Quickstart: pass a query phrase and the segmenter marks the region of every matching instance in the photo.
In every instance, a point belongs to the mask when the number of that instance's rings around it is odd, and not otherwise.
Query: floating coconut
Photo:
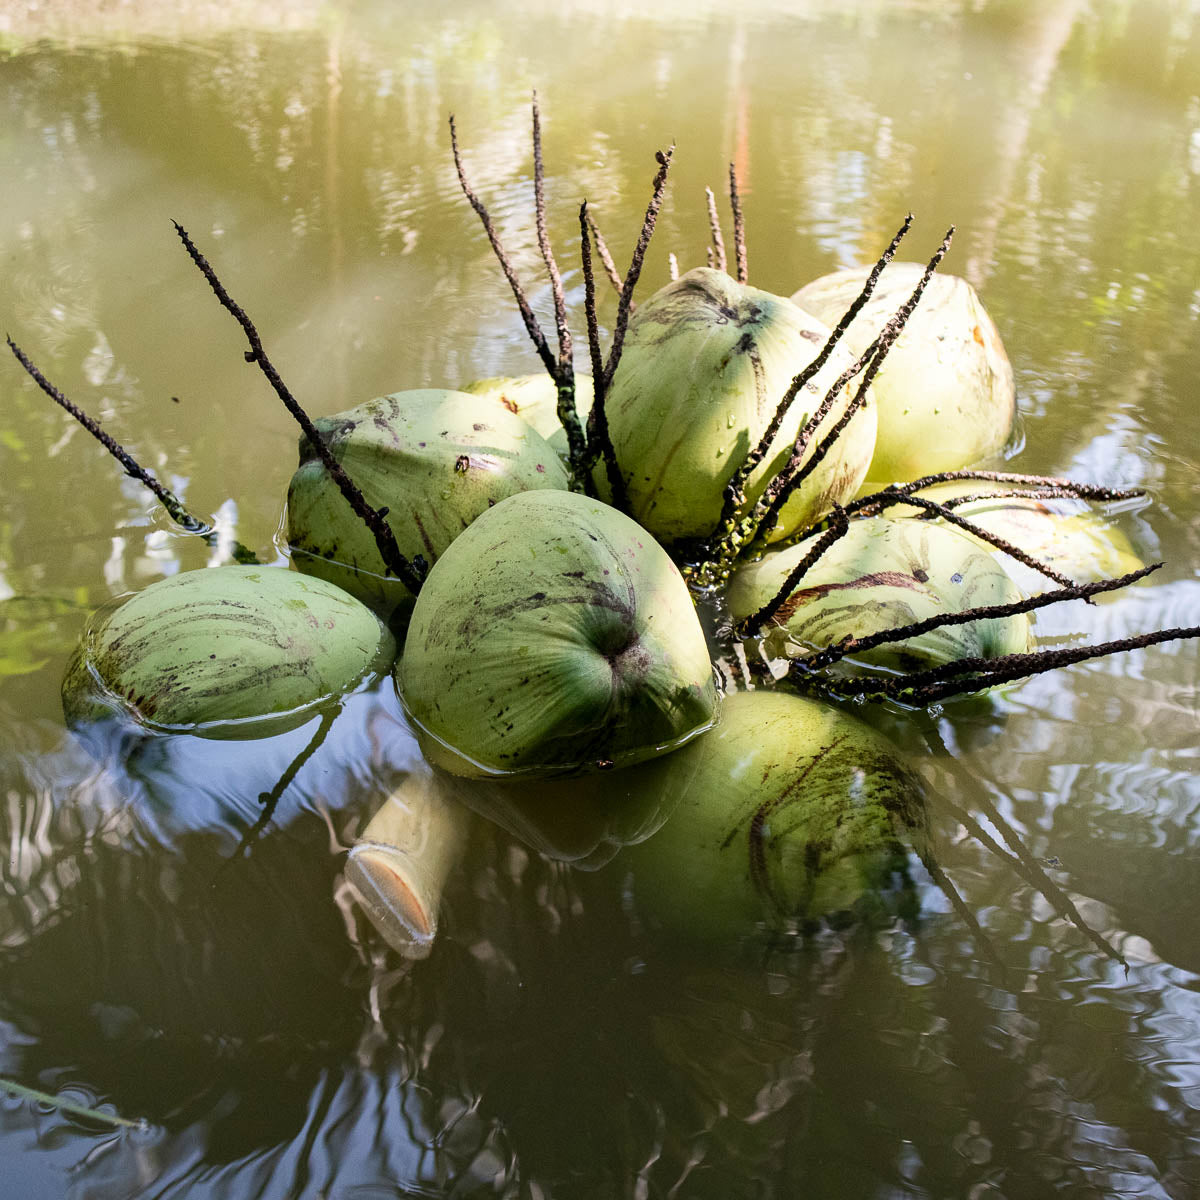
[[[730,695],[723,703],[718,727],[671,760],[672,767],[693,771],[686,793],[662,828],[647,840],[623,850],[616,862],[631,869],[636,908],[645,919],[689,940],[731,944],[759,929],[785,929],[822,918],[887,911],[886,893],[906,877],[906,839],[924,826],[920,784],[887,738],[834,707],[784,691],[758,690]]]
[[[426,754],[455,773],[470,775],[559,774],[625,764],[654,756],[696,735],[711,725],[716,703],[713,675],[701,626],[684,582],[665,551],[633,521],[606,505],[566,491],[521,492],[482,514],[434,565],[415,605],[397,678],[403,702],[421,734]]]
[[[630,323],[623,352],[605,403],[610,434],[634,517],[664,543],[709,536],[719,523],[725,486],[763,435],[794,377],[820,352],[831,330],[787,300],[738,283],[722,271],[702,268],[690,271],[640,304]],[[857,413],[822,464],[790,500],[775,537],[805,526],[831,505],[851,497],[864,478],[875,439],[875,411],[869,402]],[[749,500],[756,499],[790,456],[797,433],[852,358],[840,348],[795,399],[766,457],[750,475],[745,491]],[[843,414],[852,392],[845,390],[809,442],[808,455]],[[602,467],[596,474],[598,488],[607,496],[607,475]]]
[[[430,566],[478,514],[511,494],[532,489],[566,489],[569,480],[560,459],[542,437],[518,417],[497,404],[457,391],[419,390],[379,397],[348,411],[315,422],[330,449],[370,505],[384,509],[401,553],[411,560],[420,555]],[[307,573],[330,580],[385,614],[411,603],[411,594],[399,580],[387,576],[374,536],[350,506],[307,440],[300,440],[300,464],[289,485],[287,528],[295,565]]]
[[[1000,451],[1009,437],[1016,409],[1013,373],[996,328],[972,287],[958,276],[933,274],[919,303],[874,380],[873,389],[878,407],[878,430],[875,452],[866,478],[887,483],[960,468]],[[892,262],[883,271],[873,295],[849,327],[843,340],[853,354],[861,354],[913,291],[925,267],[914,263]],[[792,301],[821,320],[835,325],[858,295],[869,273],[866,269],[839,272],[819,278],[793,294]]]
[[[1017,602],[1023,595],[1002,566],[960,531],[927,521],[881,517],[850,522],[848,533],[832,545],[805,574],[766,628],[764,640],[767,654],[801,657],[813,649],[834,645],[847,636],[859,637],[970,608]],[[990,658],[1029,651],[1032,641],[1030,618],[1023,614],[938,628],[901,641],[886,643],[855,656],[860,662],[908,672],[972,656]],[[774,600],[791,572],[811,551],[815,536],[740,568],[732,578],[727,600],[734,620],[743,621]]]
[[[229,566],[191,571],[158,581],[114,607],[99,611],[88,623],[62,685],[63,708],[69,725],[121,714],[149,727],[175,731],[183,729],[214,736],[261,736],[265,717],[281,724],[300,723],[314,704],[346,692],[371,672],[387,669],[395,655],[395,643],[376,615],[359,601],[328,582],[276,567]]]

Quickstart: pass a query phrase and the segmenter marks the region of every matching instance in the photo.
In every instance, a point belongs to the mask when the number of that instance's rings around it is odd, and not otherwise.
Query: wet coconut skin
[[[509,498],[477,520],[431,571],[414,611],[397,680],[406,708],[428,742],[427,751],[455,773],[492,775],[519,772],[563,773],[637,762],[699,733],[712,723],[717,699],[706,644],[687,588],[665,552],[634,522],[602,504],[571,493],[547,492]]]

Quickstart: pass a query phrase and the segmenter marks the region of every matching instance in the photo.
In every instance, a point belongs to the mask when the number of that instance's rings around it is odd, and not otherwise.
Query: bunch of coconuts
[[[777,663],[935,617],[934,628],[864,650],[857,662],[890,673],[1028,651],[1031,621],[1024,612],[937,626],[938,615],[1021,600],[996,548],[909,505],[848,523],[835,540],[811,528],[882,484],[967,466],[1003,448],[1014,417],[1013,376],[994,326],[966,281],[938,275],[868,390],[840,381],[923,275],[919,265],[892,263],[817,371],[808,371],[867,278],[866,272],[830,275],[784,300],[708,267],[686,273],[643,302],[629,321],[622,355],[602,390],[609,445],[582,479],[561,423],[562,382],[547,375],[388,395],[316,422],[315,435],[387,524],[403,557],[427,570],[415,589],[397,576],[308,435],[287,495],[287,533],[294,570],[248,565],[185,573],[152,585],[91,621],[63,683],[64,712],[75,727],[114,716],[147,729],[220,737],[263,737],[389,670],[430,767],[400,782],[352,850],[346,875],[382,934],[406,955],[426,953],[436,928],[437,900],[463,841],[467,807],[499,822],[544,854],[592,868],[621,855],[644,919],[680,937],[723,942],[845,913],[891,911],[907,892],[906,847],[921,850],[921,787],[895,746],[837,706],[770,683],[742,691],[712,666],[738,640],[704,627],[681,566],[696,581],[696,555],[720,535],[734,478],[742,517],[789,471],[817,456],[800,485],[775,500],[770,526],[736,549],[727,587],[707,589],[707,608],[741,628],[776,601],[742,645],[748,658]],[[947,485],[988,530],[1036,535],[1078,575],[1125,571],[1137,561],[1108,528],[1051,512],[1038,499],[977,499],[966,482]],[[573,394],[581,419],[592,405],[591,380],[583,376]],[[784,410],[779,403],[799,377],[804,381]]]
[[[632,294],[663,194],[671,153],[659,154],[653,197],[620,297],[610,356],[600,354],[590,247],[605,250],[585,204],[579,218],[592,376],[575,375],[561,281],[546,234],[538,114],[534,106],[536,229],[554,294],[559,356],[551,353],[485,210],[468,184],[450,120],[457,174],[501,261],[546,374],[395,393],[311,423],[268,361],[257,332],[180,226],[182,244],[247,336],[254,361],[306,430],[286,502],[291,571],[249,563],[173,576],[94,616],[63,681],[64,713],[78,731],[111,720],[142,735],[259,738],[303,721],[339,696],[390,676],[425,757],[422,767],[399,781],[351,850],[345,877],[385,939],[409,957],[429,952],[441,892],[462,848],[471,809],[500,824],[542,854],[589,869],[619,860],[644,924],[711,947],[850,914],[896,913],[911,901],[907,855],[923,853],[921,785],[893,744],[833,702],[841,694],[922,699],[1019,676],[1032,643],[1029,601],[1007,564],[1069,584],[1094,576],[1097,592],[1127,581],[1138,562],[1116,533],[1089,514],[1061,515],[1042,502],[1060,496],[1119,497],[1103,489],[1003,475],[928,480],[998,454],[1009,440],[1016,406],[1012,373],[995,327],[966,281],[933,273],[949,241],[926,267],[890,261],[911,217],[873,269],[825,276],[786,299],[748,286],[736,188],[737,279],[728,274],[713,207],[714,256],[633,308]],[[104,442],[187,529],[206,529],[109,438]],[[13,351],[45,392],[89,424],[13,345]],[[737,660],[758,668],[739,679],[713,665]],[[996,484],[1019,479],[1031,487],[1018,494]]]

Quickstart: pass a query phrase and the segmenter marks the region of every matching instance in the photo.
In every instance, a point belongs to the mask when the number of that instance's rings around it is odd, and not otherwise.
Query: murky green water
[[[389,693],[354,695],[259,830],[262,801],[315,733],[317,721],[265,745],[162,739],[122,764],[103,767],[63,730],[58,681],[86,613],[109,597],[223,555],[186,536],[12,365],[0,368],[0,882],[0,1077],[146,1123],[130,1132],[0,1092],[0,1196],[385,1197],[1193,1196],[1200,1192],[1200,829],[1196,643],[1180,643],[1072,669],[928,719],[878,714],[926,776],[936,879],[914,859],[921,915],[880,931],[828,930],[754,956],[691,952],[643,928],[625,893],[621,860],[590,873],[546,861],[497,827],[477,821],[431,958],[406,967],[343,904],[343,852],[416,750]],[[290,6],[279,24],[257,9],[166,19],[152,6],[124,30],[91,14],[5,16],[0,74],[0,321],[48,374],[206,515],[271,557],[297,434],[176,241],[170,219],[186,225],[253,317],[285,379],[315,415],[382,393],[537,367],[477,221],[459,195],[447,147],[446,114],[456,112],[469,166],[543,312],[548,310],[529,222],[528,92],[537,86],[544,106],[552,237],[575,263],[578,201],[587,195],[619,257],[627,256],[660,145],[677,140],[677,167],[644,284],[665,282],[669,249],[687,266],[704,260],[704,189],[735,159],[746,183],[751,282],[786,294],[820,273],[873,258],[910,207],[919,217],[910,256],[927,255],[952,220],[961,230],[946,267],[975,281],[1001,329],[1017,374],[1024,443],[1013,466],[1150,489],[1151,503],[1118,519],[1144,558],[1168,560],[1152,584],[1111,603],[1041,616],[1043,639],[1098,639],[1195,621],[1199,604],[1200,16],[1186,0],[819,4],[611,6],[580,3]],[[580,273],[568,270],[569,302],[581,309]]]

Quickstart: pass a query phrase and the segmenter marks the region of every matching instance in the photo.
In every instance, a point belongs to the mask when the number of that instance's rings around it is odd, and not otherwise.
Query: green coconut
[[[1009,437],[1015,413],[1014,375],[996,328],[970,284],[958,277],[937,273],[930,280],[924,295],[872,384],[879,412],[876,450],[866,478],[887,483],[966,466],[1001,450]],[[913,291],[925,267],[915,263],[893,262],[883,270],[874,294],[846,331],[845,343],[853,354],[860,354]],[[868,275],[868,269],[842,271],[819,278],[793,294],[792,301],[821,320],[835,325],[858,295]]]
[[[260,736],[305,719],[313,705],[348,691],[372,672],[386,670],[396,654],[393,638],[370,609],[332,584],[275,567],[228,566],[183,573],[154,583],[115,607],[99,611],[87,626],[65,676],[62,691],[63,709],[70,725],[122,714],[148,727],[174,731],[186,730],[213,736]]]
[[[600,502],[567,492],[520,492],[487,511],[457,539],[431,570],[414,608],[397,679],[402,699],[420,734],[426,754],[454,773],[467,775],[558,774],[626,764],[652,757],[693,737],[711,724],[717,699],[704,636],[687,587],[665,551],[636,523]]]
[[[882,517],[851,522],[848,532],[811,567],[767,626],[763,643],[769,655],[802,657],[814,649],[836,644],[848,636],[859,637],[968,608],[1017,602],[1024,596],[1002,566],[958,530],[926,521]],[[854,660],[895,670],[914,671],[969,657],[991,658],[1028,651],[1032,645],[1031,622],[1026,614],[943,627],[855,654]],[[810,552],[815,536],[738,569],[731,581],[727,599],[734,621],[742,621],[761,609],[776,596],[790,573]]]
[[[920,784],[887,738],[833,706],[783,691],[760,690],[731,695],[722,703],[720,725],[672,759],[671,766],[692,771],[688,790],[664,825],[649,839],[622,851],[616,862],[630,868],[636,908],[645,919],[689,940],[730,944],[759,930],[784,930],[825,918],[881,914],[891,908],[895,882],[906,879],[906,841],[925,827]]]
[[[1103,516],[1074,501],[1044,501],[1019,497],[974,500],[956,507],[956,512],[985,530],[1000,537],[1066,577],[1081,583],[1116,577],[1139,570],[1145,565],[1121,530]],[[1007,555],[987,541],[965,533],[983,549],[999,558],[1008,573],[1024,587],[1038,591],[1053,586],[1044,576]],[[947,482],[924,489],[917,494],[939,501],[1001,489],[1004,485],[981,480]],[[887,512],[899,516],[917,512],[916,506],[894,505]],[[1050,505],[1071,507],[1076,511],[1058,511]],[[1117,593],[1107,593],[1096,599],[1115,599]]]
[[[565,459],[569,450],[566,432],[559,420],[557,409],[558,397],[557,386],[544,370],[536,374],[511,377],[493,377],[474,381],[464,386],[463,391],[497,401],[532,427]],[[592,376],[575,374],[575,398],[578,417],[585,428],[594,397]]]
[[[605,402],[611,438],[635,518],[665,543],[710,536],[719,522],[725,486],[761,438],[794,377],[822,350],[831,330],[787,300],[738,283],[723,272],[701,267],[682,276],[640,304],[630,324],[619,364]],[[852,496],[864,478],[875,441],[875,406],[869,402],[856,414],[830,453],[788,503],[776,538],[803,527],[831,506]],[[798,432],[852,358],[841,347],[795,399],[766,457],[750,475],[745,493],[755,500],[789,457]],[[845,389],[809,442],[809,456],[844,411],[852,390]],[[597,487],[607,496],[607,474],[602,468],[596,471]]]
[[[315,423],[335,456],[370,504],[383,509],[401,552],[411,560],[420,555],[430,566],[479,514],[507,496],[529,489],[566,489],[569,481],[560,459],[540,434],[502,406],[459,391],[417,390],[384,396]],[[388,577],[373,534],[354,512],[306,439],[300,441],[300,463],[288,491],[287,534],[297,568],[335,583],[386,615],[411,603],[412,595],[398,579]]]

